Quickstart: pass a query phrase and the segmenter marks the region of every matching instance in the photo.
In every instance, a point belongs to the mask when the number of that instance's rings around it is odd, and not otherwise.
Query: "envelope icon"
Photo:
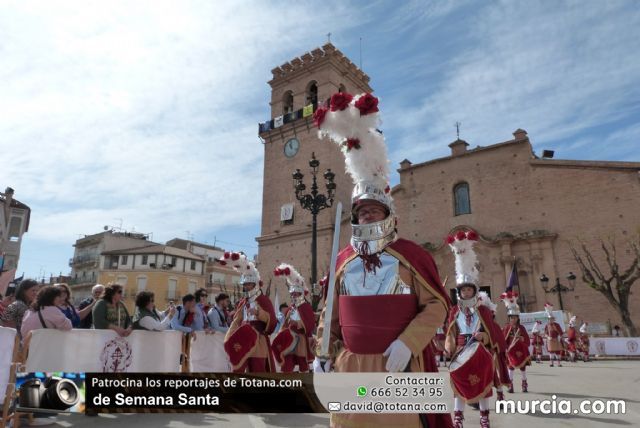
[[[328,405],[328,409],[331,413],[333,411],[337,412],[341,410],[341,403],[339,402],[329,402]]]

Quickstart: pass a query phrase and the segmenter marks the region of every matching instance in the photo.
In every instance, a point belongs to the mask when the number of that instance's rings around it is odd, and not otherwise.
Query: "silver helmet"
[[[377,254],[396,238],[396,223],[395,212],[389,184],[389,164],[384,136],[378,128],[380,121],[378,109],[378,99],[370,94],[353,95],[345,93],[337,93],[332,96],[329,108],[321,110],[321,114],[317,115],[316,120],[321,136],[327,136],[340,147],[345,157],[346,170],[352,178],[354,185],[352,196],[352,222],[353,233],[350,245],[361,255]],[[359,225],[356,212],[363,201],[374,201],[386,207],[387,215],[384,220],[365,225]]]

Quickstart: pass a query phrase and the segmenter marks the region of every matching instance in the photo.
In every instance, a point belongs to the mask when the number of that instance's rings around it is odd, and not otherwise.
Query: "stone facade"
[[[14,190],[8,186],[4,193],[0,191],[0,253],[4,253],[4,263],[1,267],[5,276],[3,283],[13,280],[19,261],[21,247],[23,234],[28,231],[30,219],[31,210],[28,206],[14,198]],[[1,288],[0,292],[5,292]]]
[[[575,291],[562,294],[564,309],[587,321],[620,323],[620,319],[603,296],[582,282],[579,269],[570,251],[569,242],[578,239],[585,241],[600,263],[605,264],[597,239],[615,236],[620,247],[637,232],[640,225],[640,179],[640,162],[569,161],[539,158],[534,154],[526,132],[518,129],[511,140],[490,146],[467,150],[467,144],[451,144],[452,156],[414,165],[407,161],[400,163],[400,184],[392,190],[398,209],[400,235],[422,244],[433,252],[442,278],[448,277],[447,289],[455,287],[454,258],[448,246],[443,244],[443,237],[461,227],[475,229],[481,236],[478,251],[482,284],[489,287],[494,302],[504,289],[515,258],[525,305],[523,311],[540,311],[547,300],[560,310],[557,294],[545,293],[538,278],[544,273],[549,279],[549,289],[553,286],[557,277],[566,286],[568,272],[574,272],[577,277]],[[468,183],[471,213],[455,215],[453,188],[460,183]],[[640,323],[640,297],[632,294],[630,307],[634,321]],[[627,268],[632,259],[631,255],[621,250],[617,252],[620,266]],[[496,317],[501,322],[506,322],[506,313],[501,304]]]
[[[293,186],[292,173],[298,168],[305,175],[304,182],[310,192],[311,180],[309,162],[313,152],[320,163],[318,174],[319,192],[327,194],[323,176],[326,169],[331,169],[336,175],[334,180],[337,186],[335,200],[343,203],[344,210],[341,239],[341,244],[346,245],[350,235],[348,213],[353,182],[345,173],[343,156],[336,145],[327,140],[320,140],[311,116],[285,124],[281,127],[259,134],[264,142],[263,212],[257,262],[265,287],[272,281],[272,297],[277,286],[281,302],[287,293],[284,280],[274,278],[271,271],[283,261],[293,264],[308,281],[311,274],[311,233],[312,217],[309,211],[303,210],[296,199]],[[288,91],[292,91],[294,111],[308,104],[308,90],[313,81],[318,86],[317,99],[321,103],[340,90],[352,93],[372,92],[368,84],[369,78],[330,43],[322,47],[293,60],[273,70],[271,108],[272,118],[283,114],[283,99]],[[329,208],[320,212],[317,218],[318,226],[318,279],[328,272],[335,208]],[[293,157],[286,157],[283,146],[292,138],[296,138],[300,142],[298,151]],[[281,207],[287,204],[293,204],[293,223],[281,222]]]
[[[571,161],[539,158],[534,153],[526,131],[517,129],[510,140],[490,146],[469,150],[466,142],[458,140],[450,145],[452,156],[416,164],[406,160],[399,165],[400,183],[392,191],[397,209],[399,235],[423,245],[432,252],[451,293],[454,287],[453,254],[442,243],[445,236],[458,228],[474,228],[481,236],[478,250],[482,282],[494,300],[503,292],[515,258],[525,305],[522,311],[540,311],[548,300],[559,310],[558,294],[545,293],[538,278],[544,273],[550,278],[549,287],[553,286],[557,277],[567,286],[566,274],[573,271],[578,277],[574,291],[563,294],[564,309],[575,313],[581,321],[621,323],[619,317],[603,296],[582,283],[579,270],[569,250],[568,241],[578,238],[583,239],[603,262],[596,244],[599,237],[615,236],[619,245],[639,231],[640,223],[640,162]],[[290,262],[308,279],[310,274],[311,214],[301,209],[294,195],[291,174],[298,167],[306,176],[304,182],[310,187],[308,160],[314,151],[321,164],[321,172],[330,167],[336,174],[337,197],[346,207],[342,222],[341,246],[347,245],[351,232],[348,216],[352,183],[344,171],[344,158],[335,145],[318,139],[311,118],[299,120],[260,134],[265,144],[262,229],[259,244],[258,265],[266,285],[272,278],[272,270],[280,262]],[[292,90],[295,110],[303,107],[309,82],[316,81],[318,85],[318,100],[325,100],[342,87],[352,94],[370,91],[369,79],[332,46],[323,46],[322,54],[315,51],[275,69],[272,86],[272,117],[282,115],[286,91]],[[318,276],[328,271],[334,210],[325,210],[318,216]],[[468,183],[471,213],[455,216],[453,188],[460,183]],[[294,203],[294,224],[280,222],[281,206],[288,203]],[[300,150],[289,159],[283,153],[284,144],[294,136],[300,141]],[[630,306],[634,322],[640,325],[640,298],[637,293],[631,296]],[[618,254],[620,266],[627,267],[632,256],[621,250]],[[501,303],[496,317],[500,323],[507,322],[504,307]],[[283,281],[277,280],[280,298],[287,293]]]
[[[103,284],[114,283],[122,285],[123,289],[123,301],[130,311],[135,310],[135,297],[139,291],[152,291],[155,295],[155,302],[159,310],[164,310],[170,301],[181,304],[181,298],[188,293],[194,294],[197,289],[205,287],[206,279],[204,272],[205,258],[182,249],[171,246],[157,244],[140,247],[106,251],[100,255],[100,268],[98,282]]]

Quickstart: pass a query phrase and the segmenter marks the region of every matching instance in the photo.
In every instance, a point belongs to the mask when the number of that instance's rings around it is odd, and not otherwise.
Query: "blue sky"
[[[557,158],[640,161],[640,11],[635,1],[524,1],[486,2],[474,1],[356,2],[327,0],[303,2],[280,1],[188,2],[44,2],[2,1],[0,19],[0,148],[3,160],[0,172],[0,187],[13,186],[17,198],[32,207],[31,230],[25,235],[18,275],[37,276],[69,272],[68,262],[78,235],[97,233],[107,224],[153,233],[153,239],[161,242],[190,234],[195,240],[256,253],[260,225],[262,180],[262,147],[257,136],[257,123],[268,118],[270,69],[325,43],[329,31],[333,43],[357,64],[361,36],[363,66],[380,101],[384,129],[393,166],[406,157],[415,163],[446,155],[455,136],[454,122],[462,122],[461,135],[473,147],[509,140],[516,128],[526,129],[536,151],[555,149]]]

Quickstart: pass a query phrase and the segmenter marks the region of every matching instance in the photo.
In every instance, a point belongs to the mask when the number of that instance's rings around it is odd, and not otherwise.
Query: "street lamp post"
[[[324,174],[325,183],[327,190],[327,195],[319,193],[319,189],[316,178],[320,163],[315,157],[315,153],[312,153],[312,157],[308,164],[311,168],[312,179],[311,192],[305,194],[306,186],[302,181],[305,175],[298,168],[292,175],[296,198],[299,201],[302,208],[311,212],[312,216],[312,229],[311,252],[312,255],[311,268],[312,305],[315,312],[319,302],[319,295],[316,294],[317,284],[317,216],[320,211],[324,209],[332,206],[335,193],[336,185],[334,181],[335,175],[329,168]]]
[[[540,282],[542,287],[546,293],[557,293],[559,301],[560,309],[564,311],[562,296],[563,293],[567,292],[574,291],[576,276],[571,271],[566,277],[569,283],[569,287],[562,285],[558,277],[556,277],[556,284],[550,289],[548,285],[550,279],[543,273],[540,278]]]

